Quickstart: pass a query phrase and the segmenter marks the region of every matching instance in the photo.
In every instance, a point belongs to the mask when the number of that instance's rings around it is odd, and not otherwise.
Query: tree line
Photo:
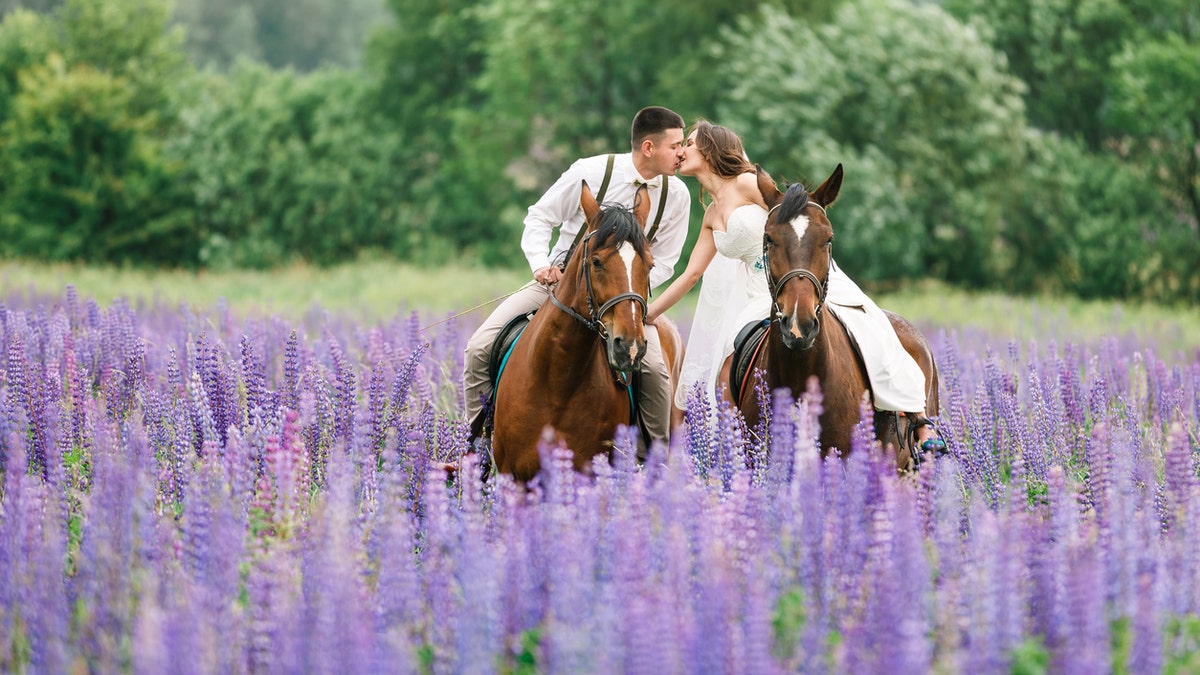
[[[844,163],[847,179],[833,212],[838,260],[860,280],[877,286],[933,278],[972,288],[1186,302],[1200,297],[1200,7],[1192,0],[739,0],[579,3],[557,0],[385,0],[384,12],[366,0],[339,3],[358,19],[337,23],[326,2],[147,0],[67,0],[31,10],[10,8],[0,25],[0,256],[194,268],[270,267],[298,260],[330,265],[373,251],[402,260],[434,263],[464,256],[484,264],[523,265],[517,244],[525,208],[578,156],[628,149],[628,119],[642,105],[659,104],[729,126],[744,137],[750,157],[779,179],[812,183]],[[293,34],[288,48],[264,38],[263,26],[290,5],[314,28]]]

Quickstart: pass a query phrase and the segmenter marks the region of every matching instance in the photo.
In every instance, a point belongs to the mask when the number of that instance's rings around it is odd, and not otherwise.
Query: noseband
[[[642,320],[644,325],[648,308],[644,297],[634,292],[624,292],[614,296],[597,308],[592,281],[590,273],[591,266],[588,262],[590,240],[596,232],[592,232],[582,239],[583,248],[580,273],[585,285],[588,310],[590,318],[585,317],[558,299],[552,291],[549,296],[554,305],[574,318],[589,329],[597,333],[605,340],[610,339],[607,331],[600,319],[608,311],[618,304],[624,301],[631,301],[641,307],[643,316]]]
[[[778,305],[779,294],[790,280],[797,278],[807,279],[814,285],[818,298],[815,314],[819,321],[824,304],[828,285],[828,277],[823,281],[806,268],[794,268],[785,273],[776,283],[771,272],[768,255],[766,238],[764,235],[763,253],[769,263],[765,266],[768,285],[770,289],[772,297],[773,318],[778,318],[782,313]],[[810,201],[805,205],[815,207],[825,214],[825,210],[820,204]],[[778,208],[778,204],[768,211],[768,220],[771,213]]]

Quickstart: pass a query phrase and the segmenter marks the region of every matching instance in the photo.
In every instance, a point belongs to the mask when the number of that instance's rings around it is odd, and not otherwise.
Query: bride
[[[767,285],[762,252],[762,240],[767,211],[757,184],[755,168],[747,159],[741,138],[725,127],[701,119],[693,127],[685,142],[684,156],[678,170],[680,174],[694,176],[701,185],[701,202],[707,196],[712,199],[705,209],[701,229],[685,270],[648,308],[647,321],[651,322],[680,300],[703,278],[672,410],[672,427],[682,422],[682,412],[696,385],[700,384],[711,401],[717,401],[719,382],[729,379],[722,375],[722,366],[732,350],[737,332],[748,322],[768,317],[771,299]]]
[[[748,161],[741,138],[727,128],[700,119],[686,138],[679,174],[694,176],[702,187],[700,198],[712,197],[705,210],[701,230],[684,272],[648,307],[647,322],[653,322],[703,279],[672,409],[672,428],[681,424],[688,400],[698,385],[711,402],[729,397],[724,385],[728,380],[726,358],[732,353],[734,338],[747,323],[769,317],[772,298],[767,285],[762,243],[767,210],[758,187],[755,167]],[[926,404],[924,373],[903,347],[888,319],[869,297],[836,265],[831,265],[827,301],[859,345],[871,383],[875,408],[921,417]],[[946,445],[929,423],[919,426],[916,441],[922,451],[943,451]]]

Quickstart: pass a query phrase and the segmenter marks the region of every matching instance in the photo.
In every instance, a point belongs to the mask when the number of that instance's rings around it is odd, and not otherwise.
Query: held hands
[[[559,267],[553,265],[541,268],[535,271],[533,275],[535,280],[539,283],[545,286],[553,286],[561,279],[562,271]]]

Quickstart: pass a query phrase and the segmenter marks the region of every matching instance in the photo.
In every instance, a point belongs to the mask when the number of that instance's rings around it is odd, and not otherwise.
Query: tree
[[[46,260],[76,260],[186,264],[195,245],[186,225],[173,217],[175,191],[168,166],[163,161],[151,133],[154,123],[149,113],[135,114],[135,102],[140,92],[129,80],[83,65],[68,67],[62,58],[53,54],[46,63],[33,66],[21,76],[20,92],[13,100],[12,113],[0,129],[0,172],[6,177],[0,195],[0,236],[4,253]]]
[[[1168,188],[1167,196],[1177,207],[1187,228],[1196,233],[1200,218],[1200,41],[1187,42],[1181,35],[1173,34],[1163,40],[1130,45],[1114,60],[1115,92],[1111,115],[1114,125],[1127,131],[1130,145],[1127,153],[1158,168]]]
[[[172,178],[175,167],[161,156],[162,143],[175,121],[174,81],[187,73],[178,33],[165,30],[169,6],[166,0],[69,0],[56,14],[35,19],[27,14],[11,14],[0,31],[6,82],[15,73],[15,85],[8,85],[0,135],[0,228],[5,252],[55,260],[142,261],[176,265],[194,261],[194,247],[187,222],[176,215],[180,194]],[[10,30],[32,29],[14,38]]]
[[[19,74],[45,59],[50,52],[58,48],[57,36],[52,21],[45,16],[22,10],[8,14],[0,24],[0,124],[7,118],[12,100],[19,91]]]
[[[841,258],[858,277],[879,280],[933,276],[974,286],[997,282],[1011,253],[1002,252],[1000,208],[1011,190],[1023,143],[1024,123],[1020,83],[1005,72],[995,52],[972,31],[936,7],[885,0],[857,0],[843,6],[829,25],[811,25],[770,7],[742,21],[719,48],[723,66],[715,75],[730,86],[717,108],[721,119],[745,135],[750,155],[777,177],[806,177],[811,185],[824,178],[839,161],[845,164],[847,177],[834,219]]]

